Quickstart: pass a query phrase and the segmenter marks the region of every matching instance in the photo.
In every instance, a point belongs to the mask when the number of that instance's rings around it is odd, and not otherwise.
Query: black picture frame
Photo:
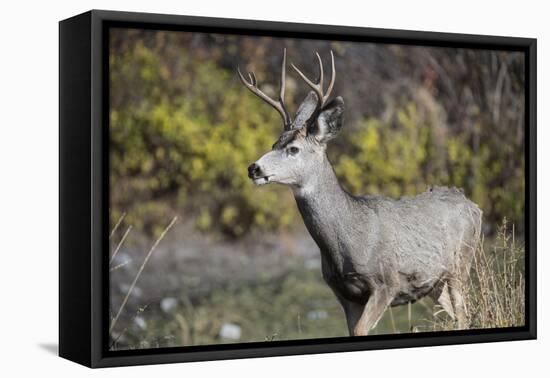
[[[93,10],[59,22],[59,216],[59,356],[90,367],[100,367],[256,357],[457,344],[536,339],[536,59],[536,39],[478,35],[457,34],[274,22]],[[420,45],[521,51],[525,54],[526,180],[526,325],[522,327],[355,337],[198,346],[118,351],[109,351],[107,347],[108,333],[108,239],[108,146],[109,142],[108,125],[109,92],[108,69],[108,29],[113,26],[255,35],[260,35]]]

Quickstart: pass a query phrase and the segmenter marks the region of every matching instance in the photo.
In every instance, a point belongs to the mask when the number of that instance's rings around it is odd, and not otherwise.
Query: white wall
[[[550,27],[543,1],[504,1],[486,2],[478,0],[432,1],[360,1],[356,0],[316,1],[258,1],[247,4],[244,0],[152,1],[115,1],[33,2],[21,1],[2,1],[0,44],[0,212],[0,294],[0,374],[6,377],[45,373],[60,376],[121,376],[146,377],[168,375],[185,377],[244,376],[265,377],[296,376],[300,373],[310,376],[356,376],[385,377],[401,374],[408,377],[423,376],[462,377],[473,373],[493,377],[515,377],[529,372],[540,377],[548,368],[549,332],[544,316],[548,317],[548,278],[542,272],[550,273],[546,253],[550,244],[545,232],[548,224],[541,215],[550,212],[549,203],[542,194],[549,189],[549,175],[544,163],[550,163],[550,152],[544,142],[550,143],[547,127],[548,81]],[[57,212],[58,178],[57,161],[58,21],[92,8],[317,23],[404,29],[533,37],[538,38],[538,97],[539,171],[539,341],[381,351],[170,365],[91,371],[54,356],[50,351],[57,342]]]

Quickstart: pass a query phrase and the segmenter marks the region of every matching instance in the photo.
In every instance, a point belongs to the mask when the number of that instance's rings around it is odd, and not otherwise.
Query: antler
[[[280,84],[280,92],[278,100],[274,100],[261,91],[258,87],[256,78],[253,72],[248,73],[249,80],[246,80],[238,67],[237,69],[240,80],[251,92],[269,104],[278,111],[283,119],[284,127],[285,130],[289,130],[292,121],[284,103],[285,89],[286,65],[286,47],[283,53],[283,55]]]
[[[312,89],[317,95],[318,101],[317,109],[321,109],[326,103],[332,91],[334,85],[335,79],[335,69],[334,56],[331,50],[331,80],[327,89],[326,95],[324,92],[323,87],[324,71],[322,61],[320,55],[316,52],[317,57],[319,65],[319,78],[316,84],[310,80],[293,64],[291,64],[292,67],[300,76]]]

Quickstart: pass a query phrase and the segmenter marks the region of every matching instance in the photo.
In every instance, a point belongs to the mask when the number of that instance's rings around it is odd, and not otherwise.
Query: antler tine
[[[327,101],[332,91],[334,85],[335,79],[335,71],[334,56],[331,50],[331,80],[328,89],[325,95],[323,88],[324,72],[322,60],[319,54],[316,51],[316,55],[318,60],[320,73],[316,84],[309,79],[293,64],[291,64],[292,67],[299,75],[311,88],[316,94],[318,98],[318,107],[319,109],[323,107]]]
[[[283,57],[281,71],[280,85],[280,89],[279,102],[284,103],[285,92],[286,82],[286,48],[284,48],[283,53]]]
[[[323,65],[322,60],[318,52],[314,53],[316,54],[318,60],[319,66],[319,75],[318,84],[321,89],[322,92],[323,88],[324,74],[324,69]]]
[[[283,57],[281,70],[280,89],[279,102],[283,111],[284,115],[285,123],[285,131],[289,128],[292,121],[290,116],[286,108],[284,101],[286,85],[286,48],[284,48],[283,53]]]
[[[274,100],[259,89],[256,77],[253,72],[248,72],[249,81],[246,79],[241,72],[239,67],[237,67],[237,72],[240,79],[244,86],[250,90],[254,94],[266,102],[278,111],[283,120],[285,130],[290,129],[291,119],[284,104],[285,85],[286,69],[286,50],[285,48],[283,56],[281,79],[281,87],[278,101]]]
[[[237,71],[240,79],[243,84],[253,93],[277,109],[278,103],[266,95],[257,87],[257,80],[253,72],[248,72],[249,81],[246,79],[241,72],[239,67],[237,67]]]
[[[314,83],[307,78],[294,64],[291,64],[292,67],[298,74],[311,88],[316,94],[318,98],[319,103],[322,101],[323,97],[322,89],[319,85],[318,83]]]
[[[335,65],[334,55],[332,50],[330,51],[331,59],[331,80],[327,89],[327,91],[323,100],[324,104],[327,101],[333,89],[335,81],[336,74]]]

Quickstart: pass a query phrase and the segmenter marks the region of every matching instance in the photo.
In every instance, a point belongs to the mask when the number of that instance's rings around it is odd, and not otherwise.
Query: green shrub
[[[282,127],[278,114],[247,91],[239,82],[234,71],[235,65],[226,55],[236,54],[236,40],[230,38],[223,49],[211,41],[203,43],[203,48],[195,52],[174,33],[152,33],[136,38],[130,30],[121,40],[116,40],[110,57],[111,87],[111,220],[116,222],[122,211],[128,212],[127,221],[138,229],[151,233],[160,232],[155,227],[176,212],[183,212],[186,219],[194,219],[199,230],[238,237],[251,230],[275,230],[287,227],[299,219],[290,191],[276,185],[255,189],[247,177],[246,167],[271,148]],[[383,115],[359,117],[351,124],[347,124],[342,135],[329,146],[329,155],[345,188],[354,194],[381,194],[396,197],[423,192],[429,185],[448,185],[463,188],[466,194],[483,209],[485,221],[491,233],[499,220],[506,217],[518,224],[522,233],[525,184],[522,139],[493,134],[491,120],[481,115],[473,116],[470,127],[430,123],[433,118],[426,115],[430,110],[417,101],[403,97]],[[263,73],[261,64],[257,77],[273,83],[272,75]],[[298,97],[290,79],[287,98]],[[263,89],[272,94],[274,88],[267,85]]]
[[[118,219],[123,208],[128,214],[127,222],[139,228],[155,232],[154,226],[177,208],[196,215],[198,228],[204,231],[217,230],[233,236],[239,236],[252,227],[274,229],[289,225],[293,217],[293,200],[285,190],[274,186],[259,190],[247,179],[247,166],[269,149],[281,128],[279,116],[244,89],[229,73],[210,63],[196,62],[182,57],[180,69],[190,73],[179,77],[172,77],[151,51],[138,44],[132,51],[126,54],[111,56],[113,91],[121,90],[126,93],[112,95],[112,101],[121,96],[130,96],[126,83],[131,82],[141,91],[146,91],[149,95],[137,95],[126,100],[111,110],[111,207],[112,221]]]

